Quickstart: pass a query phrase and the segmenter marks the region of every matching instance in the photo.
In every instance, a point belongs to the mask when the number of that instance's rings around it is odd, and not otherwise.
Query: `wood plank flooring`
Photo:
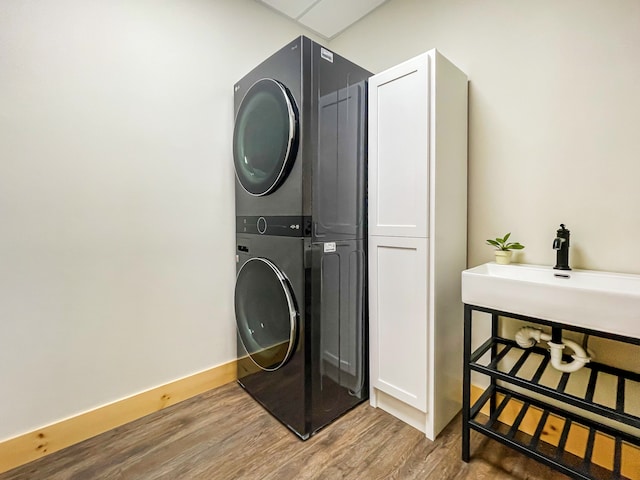
[[[468,465],[460,460],[460,416],[456,418],[434,443],[419,432],[383,411],[365,404],[357,407],[307,441],[302,442],[272,417],[236,384],[228,384],[90,439],[44,458],[0,475],[0,480],[59,480],[204,479],[208,480],[245,479],[275,480],[304,479],[381,479],[409,480],[413,479],[498,480],[505,479],[564,480],[568,478],[472,431],[472,460]]]

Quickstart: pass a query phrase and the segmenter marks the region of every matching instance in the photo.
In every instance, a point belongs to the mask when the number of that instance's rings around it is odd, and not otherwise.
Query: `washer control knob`
[[[257,221],[257,227],[258,233],[263,234],[266,232],[267,228],[267,222],[265,218],[263,217],[259,217]]]

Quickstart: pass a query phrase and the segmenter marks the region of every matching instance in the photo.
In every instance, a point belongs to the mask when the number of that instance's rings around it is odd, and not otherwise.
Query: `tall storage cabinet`
[[[371,404],[385,410],[422,431],[432,440],[461,409],[463,318],[460,289],[461,272],[466,268],[467,206],[467,76],[435,49],[371,77],[369,81],[369,265]]]

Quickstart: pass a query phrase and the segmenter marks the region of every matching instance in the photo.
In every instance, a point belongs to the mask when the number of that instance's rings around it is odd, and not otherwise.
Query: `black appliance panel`
[[[283,216],[242,216],[236,218],[236,233],[243,233],[294,237],[311,236],[311,217]]]
[[[319,112],[319,130],[318,153],[316,160],[313,183],[319,187],[313,189],[313,198],[314,240],[321,241],[343,239],[364,238],[364,220],[365,166],[364,143],[358,141],[358,137],[362,138],[364,130],[363,115],[359,115],[365,108],[364,96],[365,86],[364,82],[337,91],[320,99]]]
[[[313,322],[310,328],[312,338],[311,359],[315,375],[311,375],[312,403],[311,412],[312,424],[317,428],[326,424],[339,411],[345,411],[368,397],[369,390],[368,375],[368,344],[366,278],[364,266],[366,260],[364,240],[337,241],[328,251],[323,243],[312,244],[311,250],[312,266],[311,285],[312,289],[311,316]]]
[[[367,80],[372,74],[336,54],[327,58],[326,50],[314,43],[312,56],[314,76],[315,118],[317,125],[317,141],[312,143],[315,147],[312,180],[312,209],[314,241],[324,241],[365,238],[365,198],[366,194]]]

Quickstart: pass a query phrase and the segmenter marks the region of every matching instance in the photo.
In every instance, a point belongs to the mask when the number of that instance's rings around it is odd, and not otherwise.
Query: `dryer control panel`
[[[311,236],[311,217],[295,216],[240,216],[236,218],[236,233],[245,233],[265,235],[295,237]]]

